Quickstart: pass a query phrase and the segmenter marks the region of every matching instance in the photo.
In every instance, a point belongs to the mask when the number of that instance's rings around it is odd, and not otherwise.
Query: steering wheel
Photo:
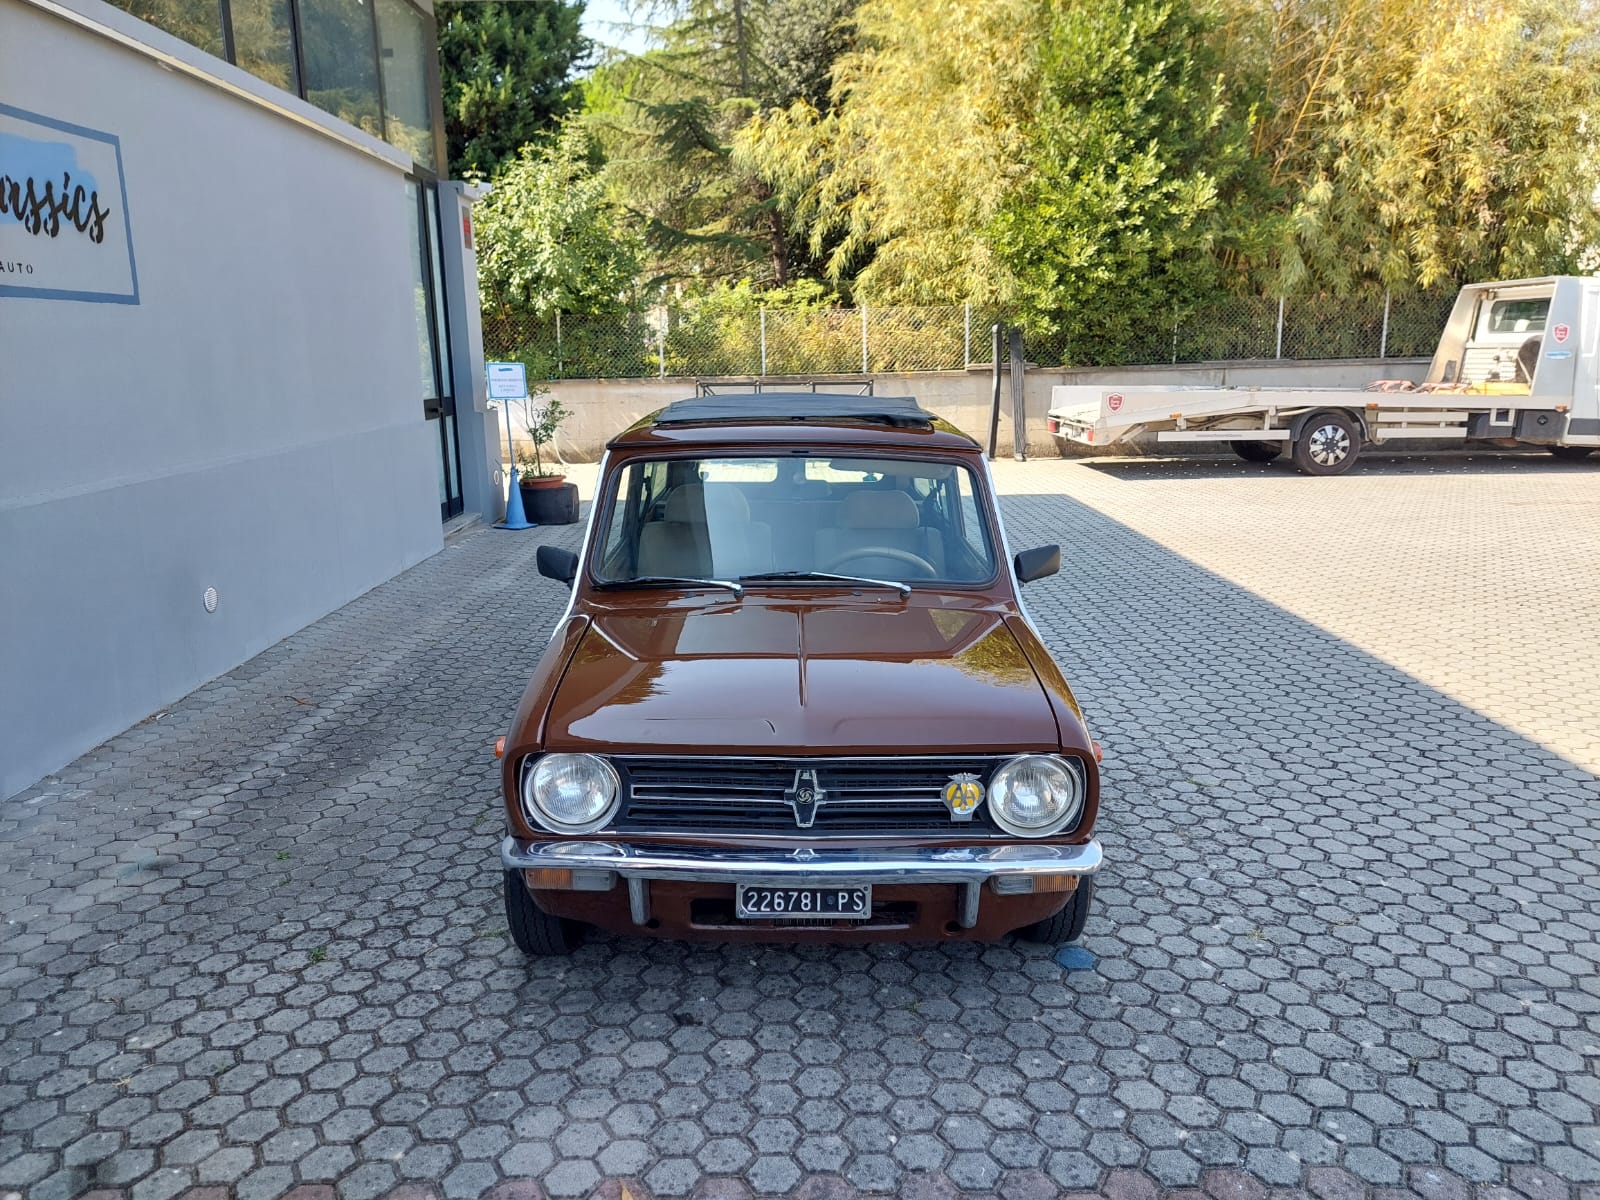
[[[888,546],[869,546],[847,551],[836,557],[826,565],[825,569],[832,571],[855,559],[876,557],[887,558],[900,562],[912,567],[928,578],[936,578],[939,574],[937,567],[926,559],[910,551]]]

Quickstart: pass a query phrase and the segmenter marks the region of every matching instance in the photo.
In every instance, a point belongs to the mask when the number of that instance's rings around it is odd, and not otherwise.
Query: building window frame
[[[218,0],[225,59],[230,63],[237,65],[232,13],[231,0]],[[298,40],[291,27],[291,40],[298,46]]]
[[[445,133],[445,119],[442,98],[442,77],[440,62],[437,17],[435,12],[424,23],[424,50],[426,85],[429,91],[434,143],[434,159],[439,169],[434,175],[435,180],[448,178],[449,168],[448,148]]]
[[[383,63],[383,37],[378,20],[376,3],[372,0],[361,0],[368,11],[372,33],[373,57],[377,89],[379,129],[387,133],[388,127],[388,108],[385,89],[385,75]],[[411,0],[401,0],[407,4]]]
[[[306,91],[306,72],[303,48],[302,19],[300,8],[300,0],[288,0],[291,28],[291,50],[295,67],[296,93],[301,99],[305,99]],[[230,51],[230,61],[233,61],[232,56],[233,35],[230,20],[227,34]],[[225,4],[232,0],[223,0]]]
[[[463,511],[459,440],[456,419],[457,410],[448,324],[448,298],[445,286],[442,247],[445,205],[436,180],[420,167],[408,175],[408,183],[416,185],[415,216],[420,234],[418,249],[424,289],[433,374],[432,394],[422,396],[424,422],[437,420],[445,495],[441,501],[441,519],[447,520]]]
[[[432,184],[448,176],[448,164],[442,97],[442,80],[439,68],[437,18],[435,13],[412,0],[398,0],[413,10],[422,20],[425,85],[428,89],[435,167],[419,162],[411,155],[414,176]],[[295,80],[293,89],[283,89],[326,112],[308,96],[301,0],[287,0],[288,33]],[[372,55],[376,78],[379,129],[387,131],[388,117],[382,49],[383,39],[376,4],[368,0],[361,0],[368,13],[373,36]],[[223,58],[232,65],[239,67],[231,0],[216,0]],[[128,7],[124,0],[110,0],[120,7]],[[380,137],[387,145],[396,144]]]
[[[436,203],[430,204],[429,196],[435,192],[436,184],[419,169],[408,178],[417,188],[417,219],[420,231],[421,264],[427,300],[427,318],[429,326],[434,385],[432,395],[423,397],[426,406],[453,397],[449,368],[448,331],[439,323],[440,311],[446,302],[443,292],[443,281],[435,270],[435,264],[440,258],[437,242],[440,233],[433,218]]]

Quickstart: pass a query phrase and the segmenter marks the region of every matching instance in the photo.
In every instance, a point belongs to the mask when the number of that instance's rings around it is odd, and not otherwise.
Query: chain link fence
[[[745,377],[961,370],[992,363],[991,326],[1007,323],[1008,314],[993,306],[958,304],[941,306],[727,310],[689,307],[588,316],[569,315],[546,318],[484,314],[484,352],[490,360],[525,362],[532,378],[547,380],[664,377]],[[1271,359],[1401,358],[1431,355],[1454,300],[1454,291],[1404,296],[1274,298],[1227,296],[1205,305],[1174,311],[1170,319],[1153,323],[1114,313],[1079,322],[1072,330],[1024,336],[1027,361],[1042,367],[1090,367]]]

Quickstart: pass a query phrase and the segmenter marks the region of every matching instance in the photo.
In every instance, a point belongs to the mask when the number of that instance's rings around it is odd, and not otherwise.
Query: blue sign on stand
[[[502,400],[526,400],[528,396],[526,377],[526,365],[520,362],[487,362],[486,367],[489,399]]]
[[[489,399],[500,401],[505,411],[508,449],[508,456],[512,464],[509,479],[505,519],[495,527],[510,530],[523,530],[535,527],[527,520],[522,501],[519,475],[515,463],[515,453],[510,414],[510,402],[528,399],[525,364],[518,362],[485,362]]]

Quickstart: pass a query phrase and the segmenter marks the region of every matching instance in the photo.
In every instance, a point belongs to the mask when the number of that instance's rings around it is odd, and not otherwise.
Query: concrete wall
[[[405,187],[394,153],[346,128],[344,143],[16,0],[0,0],[0,102],[120,136],[141,298],[137,306],[0,296],[0,794],[6,796],[441,547],[434,443],[421,417]],[[96,0],[70,0],[95,22],[266,92],[265,86]],[[335,124],[285,95],[284,107]],[[201,605],[207,586],[220,593],[215,614]]]
[[[1359,387],[1380,378],[1424,379],[1428,366],[1428,359],[1310,361],[1275,361],[1122,368],[1055,370],[1029,369],[1024,376],[1030,453],[1056,454],[1056,441],[1045,432],[1044,420],[1053,386],[1071,384],[1262,386]],[[546,385],[575,415],[567,421],[557,442],[562,455],[573,461],[592,461],[614,433],[669,402],[695,394],[695,379],[564,381]],[[927,408],[982,441],[987,435],[992,383],[989,371],[872,375],[877,395],[914,395]],[[1010,380],[1003,372],[999,451],[1003,457],[1011,455]],[[771,378],[762,381],[765,390],[782,390],[784,380]],[[795,381],[802,390],[810,385],[810,378]]]

